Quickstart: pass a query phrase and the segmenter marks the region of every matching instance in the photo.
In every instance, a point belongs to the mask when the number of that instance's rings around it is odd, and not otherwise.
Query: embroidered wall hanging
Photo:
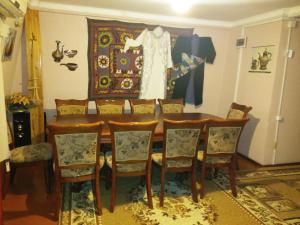
[[[143,51],[142,47],[132,48],[125,52],[123,50],[127,37],[135,39],[145,28],[152,30],[159,25],[150,25],[139,23],[129,23],[117,21],[87,19],[88,25],[88,51],[89,73],[89,81],[88,94],[89,100],[92,100],[102,98],[139,98],[140,82],[142,74],[143,58]],[[173,47],[177,36],[189,36],[193,34],[193,29],[165,27],[162,26],[163,29],[169,31],[171,36],[171,43]],[[167,96],[172,96],[172,82],[170,74],[168,71],[168,81]]]

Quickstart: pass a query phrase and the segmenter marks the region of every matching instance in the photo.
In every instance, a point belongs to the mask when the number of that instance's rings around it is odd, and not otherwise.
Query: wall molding
[[[154,23],[173,25],[177,27],[192,27],[196,28],[201,26],[223,27],[228,28],[242,26],[250,26],[277,21],[286,18],[295,17],[300,16],[300,5],[295,7],[287,8],[276,10],[235,21],[226,21],[201,19],[170,16],[136,12],[130,11],[101,8],[56,3],[53,3],[45,1],[36,0],[32,0],[28,2],[30,8],[46,12],[61,13],[63,14],[78,15],[93,17],[100,17],[103,19],[116,19],[130,22],[138,20],[139,22]]]

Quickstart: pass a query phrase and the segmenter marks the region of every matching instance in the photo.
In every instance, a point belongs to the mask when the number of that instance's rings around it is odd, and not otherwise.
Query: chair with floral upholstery
[[[124,114],[125,100],[104,100],[100,99],[102,100],[95,100],[97,112],[97,114]]]
[[[163,149],[162,153],[156,153],[152,154],[152,158],[155,163],[161,167],[161,183],[160,202],[160,206],[163,206],[164,199],[165,185],[165,174],[168,172],[187,172],[191,173],[191,181],[192,199],[197,203],[196,184],[196,180],[195,175],[197,160],[197,149],[199,148],[201,132],[206,120],[192,120],[178,121],[164,120],[164,128]]]
[[[152,138],[158,121],[142,122],[134,122],[122,123],[110,121],[108,122],[111,134],[112,142],[112,152],[106,152],[105,157],[106,163],[111,169],[112,189],[110,207],[110,211],[113,212],[116,198],[116,177],[121,176],[141,176],[146,177],[146,186],[149,208],[153,208],[151,192],[151,176],[152,162],[151,158],[152,150]]]
[[[134,114],[155,114],[156,108],[156,100],[154,99],[131,99],[129,100],[131,108],[131,113]]]
[[[235,178],[236,156],[236,151],[239,142],[240,136],[245,125],[248,121],[248,119],[238,120],[214,120],[210,119],[212,120],[208,120],[206,124],[205,143],[204,151],[198,151],[197,159],[201,162],[201,173],[200,184],[201,182],[200,197],[203,198],[204,196],[204,180],[206,172],[206,168],[220,168],[224,167],[229,169],[229,174],[230,184],[233,196],[236,197],[237,195],[235,184]]]
[[[51,144],[45,142],[23,146],[17,147],[15,149],[14,145],[12,133],[11,128],[8,121],[7,123],[7,128],[8,142],[10,150],[10,156],[9,160],[11,173],[10,180],[11,185],[13,184],[14,178],[17,168],[22,167],[26,167],[30,166],[43,168],[45,176],[45,181],[47,193],[51,191],[51,185],[52,163],[52,148]]]
[[[103,122],[71,125],[57,125],[49,126],[50,136],[53,145],[55,166],[56,190],[56,200],[57,206],[55,214],[56,218],[58,218],[58,213],[60,208],[61,198],[61,192],[63,183],[71,182],[76,183],[90,180],[93,181],[95,192],[98,214],[102,214],[100,190],[100,180],[99,178],[100,170],[104,164],[104,157],[100,152],[100,136],[103,124]]]
[[[226,118],[229,119],[244,119],[248,117],[248,112],[252,110],[252,107],[250,106],[243,105],[233,102],[229,110]]]
[[[90,102],[86,99],[87,100],[66,99],[55,99],[57,114],[58,116],[65,115],[76,115],[87,114],[88,112],[88,102]]]
[[[160,112],[164,114],[171,113],[183,113],[184,103],[183,104],[183,99],[158,99],[158,100],[160,107]]]

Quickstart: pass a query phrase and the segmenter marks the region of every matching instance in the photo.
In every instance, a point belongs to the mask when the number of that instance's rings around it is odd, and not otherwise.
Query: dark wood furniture
[[[160,107],[160,113],[183,113],[184,103],[183,99],[158,99],[158,100]]]
[[[130,104],[131,108],[131,113],[134,114],[155,114],[156,110],[156,100],[154,99],[129,99]]]
[[[152,151],[152,142],[154,131],[158,121],[142,122],[132,122],[124,123],[109,121],[108,123],[110,130],[112,138],[112,152],[107,152],[105,156],[106,162],[112,171],[111,178],[112,176],[112,189],[110,207],[110,211],[113,212],[115,203],[116,195],[116,177],[121,176],[142,176],[146,178],[146,188],[147,192],[148,204],[149,208],[153,208],[151,189],[151,181],[152,161],[151,157]]]
[[[124,112],[125,104],[125,100],[110,100],[98,99],[100,100],[95,100],[96,107],[97,113],[98,114],[123,114]]]
[[[13,139],[14,147],[17,147],[31,144],[31,137],[30,118],[30,112],[28,111],[25,111],[21,112],[12,112],[12,124],[13,130],[12,128],[13,134]]]
[[[62,115],[75,114],[87,114],[88,112],[88,103],[89,103],[88,99],[83,100],[71,99],[55,99],[57,114],[58,116]]]
[[[163,149],[162,153],[156,153],[152,154],[153,161],[161,167],[161,181],[160,202],[160,206],[163,207],[165,188],[165,174],[169,172],[187,172],[191,174],[191,181],[192,199],[196,202],[198,202],[197,198],[196,185],[196,176],[197,154],[199,148],[201,133],[204,126],[206,120],[188,120],[180,121],[164,120],[163,145]]]
[[[201,162],[201,173],[200,184],[201,182],[200,197],[203,198],[204,196],[204,180],[206,172],[206,167],[213,168],[219,168],[224,167],[229,169],[229,174],[230,184],[233,196],[236,197],[237,195],[235,183],[236,151],[243,128],[248,121],[248,119],[238,120],[219,120],[209,119],[205,125],[206,129],[205,136],[204,141],[205,139],[204,151],[198,151],[197,159]]]
[[[229,119],[244,119],[248,117],[248,113],[252,110],[252,107],[250,106],[243,105],[233,102],[231,105],[226,118]]]
[[[154,141],[163,141],[163,119],[176,120],[197,120],[215,118],[221,118],[214,115],[202,113],[182,113],[180,114],[160,114],[156,115],[152,114],[134,114],[112,115],[99,115],[95,114],[79,115],[75,115],[55,116],[48,121],[48,126],[59,125],[74,125],[82,123],[93,123],[99,121],[104,121],[104,124],[101,135],[101,143],[111,143],[111,139],[110,132],[107,122],[110,120],[118,122],[147,122],[155,120],[160,121],[156,127],[154,135]]]
[[[69,125],[49,125],[50,137],[53,145],[55,166],[56,190],[56,200],[57,206],[55,216],[57,219],[58,217],[61,201],[62,184],[69,182],[81,182],[90,180],[94,182],[94,186],[98,211],[98,214],[102,214],[100,190],[100,181],[99,176],[101,167],[104,165],[104,157],[100,155],[100,136],[103,122],[99,121],[98,122],[85,124],[84,123]]]

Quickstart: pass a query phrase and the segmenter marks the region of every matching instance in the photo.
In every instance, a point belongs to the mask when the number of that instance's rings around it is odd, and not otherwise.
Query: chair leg
[[[235,162],[234,160],[230,163],[229,168],[229,174],[230,184],[233,196],[236,197],[237,197],[236,185],[235,180]]]
[[[10,164],[10,185],[12,186],[14,182],[14,178],[16,173],[16,168],[11,162]]]
[[[162,165],[161,172],[161,184],[160,199],[160,207],[163,207],[164,202],[164,198],[165,184],[165,171]]]
[[[145,179],[146,177],[146,185],[147,195],[148,205],[150,209],[153,209],[152,195],[151,188],[151,172],[150,174],[148,173],[147,172]]]
[[[100,171],[96,172],[96,179],[95,177],[96,182],[95,187],[96,199],[98,211],[99,216],[100,215],[102,215],[102,207],[101,200],[100,185],[100,176],[99,172]]]
[[[105,166],[105,187],[107,191],[111,186],[112,176],[112,170],[110,168],[106,168]]]
[[[194,202],[198,202],[197,194],[196,189],[196,170],[195,163],[192,167],[191,180],[191,184],[192,198]]]
[[[52,166],[52,160],[49,160],[45,162],[44,165],[44,173],[45,181],[46,191],[47,193],[51,193],[51,172],[50,170]]]
[[[113,212],[114,210],[115,201],[116,197],[116,176],[114,172],[112,172],[112,185],[111,196],[110,207],[110,211]]]
[[[204,162],[200,162],[202,163],[201,167],[200,182],[201,187],[200,190],[200,198],[202,199],[204,196],[204,185],[205,181],[206,171],[205,163]]]
[[[237,155],[232,159],[236,162],[234,162],[235,164],[235,168],[236,170],[240,170],[240,167],[238,162]]]
[[[58,220],[60,208],[61,208],[61,190],[62,184],[61,184],[58,176],[56,176],[56,206],[55,215],[55,219]]]

